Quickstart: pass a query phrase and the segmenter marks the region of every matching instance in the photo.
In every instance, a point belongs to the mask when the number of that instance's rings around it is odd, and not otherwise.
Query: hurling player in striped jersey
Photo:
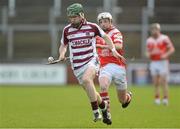
[[[94,116],[94,121],[102,120],[101,119],[103,115],[103,122],[106,124],[111,124],[111,120],[108,118],[107,111],[107,102],[103,100],[102,99],[96,90],[94,84],[94,79],[96,74],[99,69],[99,60],[96,51],[96,41],[95,37],[98,36],[102,37],[107,43],[109,48],[112,52],[113,56],[125,60],[116,50],[113,43],[109,36],[104,33],[104,32],[97,24],[86,21],[82,5],[78,3],[77,3],[70,5],[67,9],[67,14],[70,24],[64,27],[62,34],[61,43],[59,50],[59,57],[60,61],[65,59],[65,54],[67,50],[67,47],[69,47],[71,65],[73,70],[74,74],[85,91],[88,97],[91,104],[92,109]],[[99,110],[100,107],[101,113]]]

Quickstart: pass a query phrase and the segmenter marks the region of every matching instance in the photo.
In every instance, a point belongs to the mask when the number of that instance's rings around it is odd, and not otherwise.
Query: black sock
[[[105,108],[105,103],[102,99],[102,101],[99,105],[100,108],[103,109]]]
[[[96,101],[92,102],[91,101],[91,105],[93,112],[97,112],[98,110],[98,102]]]

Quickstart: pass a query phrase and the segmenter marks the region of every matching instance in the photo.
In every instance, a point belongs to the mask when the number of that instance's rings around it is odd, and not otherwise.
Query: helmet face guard
[[[84,16],[83,6],[82,5],[78,3],[75,3],[73,4],[69,6],[68,5],[67,12],[67,16],[70,17],[76,16],[80,16],[83,17],[81,16],[85,17]]]

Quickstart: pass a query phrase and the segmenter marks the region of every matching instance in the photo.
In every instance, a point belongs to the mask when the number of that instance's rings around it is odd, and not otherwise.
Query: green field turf
[[[180,87],[175,86],[170,88],[170,105],[166,107],[162,105],[158,106],[153,104],[153,88],[149,86],[150,87],[130,87],[130,89],[133,93],[133,100],[130,106],[126,109],[122,109],[116,97],[115,87],[110,88],[111,106],[112,118],[113,124],[110,126],[105,125],[101,122],[95,123],[92,120],[92,115],[90,105],[88,101],[87,97],[85,93],[81,87],[73,86],[61,87],[39,86],[25,87],[11,86],[5,87],[0,86],[0,127],[7,128],[27,128],[25,127],[34,128],[80,128],[78,127],[85,128],[141,128],[145,127],[162,128],[180,128]]]

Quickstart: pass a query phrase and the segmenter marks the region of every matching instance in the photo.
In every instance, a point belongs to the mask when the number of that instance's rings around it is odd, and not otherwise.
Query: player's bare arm
[[[150,51],[148,47],[148,45],[145,52],[145,56],[149,59],[151,55],[150,56]]]
[[[168,45],[167,52],[161,56],[161,59],[166,59],[170,56],[175,52],[175,49],[173,45],[171,44],[169,47]]]
[[[95,46],[98,48],[106,49],[110,47],[109,46],[105,44],[106,45],[98,44]],[[114,45],[116,49],[117,50],[121,50],[123,46],[121,45],[123,44],[116,43],[118,44],[114,44]]]
[[[150,54],[146,49],[145,56],[149,59],[150,58]]]
[[[59,60],[65,60],[65,56],[67,49],[67,47],[68,45],[61,44],[59,48]]]
[[[101,37],[104,39],[108,46],[110,50],[114,49],[115,47],[110,37],[106,34],[106,35],[103,36],[105,37]]]
[[[119,43],[115,43],[114,45],[115,45],[116,50],[122,50],[123,46],[123,45]]]
[[[113,54],[116,58],[120,58],[121,59],[125,62],[126,59],[116,51],[115,45],[113,43],[110,37],[106,34],[106,35],[103,36],[105,37],[102,37],[105,41],[109,47],[109,48],[112,52]]]

